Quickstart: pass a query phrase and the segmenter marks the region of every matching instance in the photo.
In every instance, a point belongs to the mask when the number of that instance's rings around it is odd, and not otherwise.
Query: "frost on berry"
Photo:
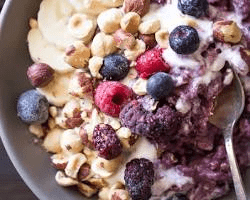
[[[108,160],[114,159],[115,158],[121,154],[122,150],[122,146],[118,137],[116,134],[115,130],[109,125],[107,124],[98,124],[95,128],[93,134],[93,138],[92,138],[94,146],[97,151],[99,151],[99,156]]]
[[[130,162],[126,164],[125,174],[124,176],[125,184],[129,192],[132,199],[133,200],[139,200],[137,199],[144,200],[148,200],[151,196],[151,186],[153,185],[154,181],[154,172],[153,163],[147,159],[143,158],[139,159],[134,159],[130,161]]]

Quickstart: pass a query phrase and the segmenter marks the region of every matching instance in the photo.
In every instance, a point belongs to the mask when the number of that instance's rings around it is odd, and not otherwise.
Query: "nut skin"
[[[51,80],[52,82],[54,72],[56,72],[50,66],[44,63],[35,63],[28,68],[27,72],[27,76],[29,80],[32,85],[32,86],[37,87],[44,87],[50,83]]]
[[[147,49],[151,49],[156,46],[157,43],[155,38],[155,34],[139,34],[139,39],[143,40],[146,45]]]
[[[134,36],[130,33],[126,32],[122,29],[118,29],[114,34],[113,37],[114,35],[115,44],[116,42],[116,47],[120,48],[121,49],[130,49],[134,47],[132,46],[135,46],[136,41]]]
[[[150,6],[150,0],[125,0],[124,3],[123,7],[125,12],[125,13],[130,12],[135,12],[139,14],[140,16],[144,16],[149,10]]]
[[[80,168],[78,174],[78,180],[80,181],[82,181],[87,178],[90,173],[90,165],[86,163],[84,163]]]
[[[249,67],[249,71],[250,69],[250,50],[248,49],[242,48],[241,46],[240,51],[240,53],[242,58],[246,63]]]
[[[233,21],[219,21],[215,23],[214,22],[213,29],[213,34],[214,38],[224,43],[229,43],[236,44],[240,42],[242,35],[241,31],[237,24]]]

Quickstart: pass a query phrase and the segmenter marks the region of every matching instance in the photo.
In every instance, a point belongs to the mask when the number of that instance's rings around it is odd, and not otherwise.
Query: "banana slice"
[[[73,74],[72,72],[68,72],[70,73],[58,74],[60,73],[55,73],[54,75],[54,79],[46,86],[42,88],[37,88],[37,89],[41,94],[45,95],[49,102],[50,103],[56,106],[63,106],[66,102],[70,101],[73,97],[68,93],[68,89],[69,83]]]
[[[29,31],[28,36],[28,44],[29,50],[31,57],[34,62],[43,63],[45,63],[49,65],[56,71],[63,73],[67,72],[72,71],[75,69],[72,67],[64,61],[64,51],[58,49],[53,45],[48,43],[43,37],[40,31],[36,25],[35,26],[36,21],[33,19],[31,22],[32,29]]]

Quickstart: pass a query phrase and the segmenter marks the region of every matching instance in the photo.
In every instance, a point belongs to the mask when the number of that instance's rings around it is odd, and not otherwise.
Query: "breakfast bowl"
[[[30,21],[31,18],[36,19],[39,8],[42,1],[36,0],[29,0],[17,1],[7,0],[1,14],[0,21],[0,64],[1,68],[0,79],[0,126],[1,138],[8,154],[15,167],[27,185],[38,198],[42,200],[53,199],[70,199],[74,200],[81,199],[88,199],[73,187],[61,187],[58,183],[55,178],[57,171],[52,165],[51,158],[52,154],[46,152],[42,146],[43,140],[30,133],[30,128],[27,124],[23,123],[17,115],[17,105],[18,99],[22,93],[33,88],[30,83],[30,81],[27,77],[27,68],[33,64],[36,59],[33,55],[36,55],[27,42],[28,40],[30,44],[30,37],[27,41],[27,36],[32,26],[36,26],[35,21]],[[244,183],[248,196],[250,195],[250,171],[248,170],[243,177]],[[234,191],[229,194],[219,199],[226,200],[230,200],[235,198]],[[108,26],[102,27],[102,23],[97,21],[99,28],[104,31],[109,32]],[[146,22],[140,29],[141,32],[148,33],[151,31],[146,30]],[[128,53],[128,57],[132,60],[130,64],[134,65],[136,58],[130,58],[135,55]],[[175,56],[168,51],[165,55],[174,57],[168,62],[174,62]],[[91,53],[100,57],[105,57],[94,50]],[[65,41],[62,48],[71,44],[70,41]],[[55,40],[58,35],[54,35],[48,38]],[[123,46],[117,43],[120,48],[126,48],[127,43]],[[148,151],[146,145],[140,152]],[[166,48],[164,41],[161,40],[161,45]],[[61,102],[56,102],[58,107],[62,106]],[[91,37],[100,29],[95,32],[89,33]],[[156,28],[159,36],[162,32]],[[188,25],[193,23],[187,19]],[[87,13],[92,14],[90,11],[83,11]],[[52,104],[53,98],[48,101]],[[95,196],[90,199],[99,199]],[[141,36],[141,41],[144,41],[143,36]],[[178,26],[181,22],[175,22]],[[196,47],[190,47],[189,51]],[[29,51],[33,51],[31,57]],[[85,37],[87,41],[91,39]],[[190,61],[184,59],[183,62]],[[145,15],[145,20],[147,19],[147,15]],[[145,76],[147,78],[148,74],[144,74]],[[97,105],[101,108],[103,105]],[[124,166],[127,163],[122,162]],[[49,17],[51,13],[47,13]]]

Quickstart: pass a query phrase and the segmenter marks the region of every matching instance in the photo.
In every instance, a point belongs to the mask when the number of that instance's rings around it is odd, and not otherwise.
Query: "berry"
[[[125,184],[129,192],[132,199],[133,200],[148,200],[151,196],[151,186],[153,185],[154,181],[154,172],[153,163],[147,159],[143,158],[139,159],[134,159],[127,163],[124,176]]]
[[[177,27],[171,32],[171,33],[169,37],[169,42],[172,49],[178,54],[190,54],[195,52],[199,47],[200,41],[198,33],[195,29],[189,26],[182,25]]]
[[[131,89],[124,85],[119,82],[111,81],[105,81],[107,82],[102,82],[97,88],[95,94],[95,104],[99,107],[101,111],[107,114],[115,117],[119,116],[120,111],[122,106],[128,102],[132,97],[133,94]]]
[[[109,55],[104,58],[104,62],[102,68],[100,69],[100,73],[105,79],[110,80],[118,81],[124,78],[128,74],[129,68],[129,63],[127,59],[123,56],[119,54],[112,54],[110,55]]]
[[[176,111],[166,105],[157,109],[155,112],[145,110],[143,106],[144,102],[144,98],[138,100],[134,100],[127,104],[122,110],[120,114],[120,118],[122,125],[130,129],[134,133],[138,135],[144,136],[151,139],[156,140],[162,135],[170,135],[175,132],[179,122],[179,117]]]
[[[209,5],[207,1],[208,0],[178,0],[178,7],[182,12],[184,14],[190,15],[195,17],[198,18],[207,14]]]
[[[22,95],[18,98],[17,107],[17,114],[23,122],[30,124],[41,124],[47,121],[48,117],[48,109],[49,105],[48,101],[45,96],[41,95],[37,90],[33,89],[25,92],[21,94]]]
[[[176,194],[165,200],[188,200],[186,196],[185,195],[180,193],[176,193]]]
[[[145,52],[145,53],[141,55],[137,58],[136,65],[135,67],[140,76],[140,77],[145,79],[152,75],[153,74],[160,71],[168,72],[170,68],[168,64],[163,60],[162,55],[162,49],[155,48]]]
[[[122,146],[118,137],[116,134],[115,130],[110,125],[106,124],[98,124],[95,128],[93,133],[93,137],[92,138],[95,149],[99,151],[99,156],[104,158],[105,159],[110,160],[115,158],[121,154],[122,150]]]
[[[148,81],[147,82],[147,92],[156,100],[162,99],[168,97],[171,92],[173,91],[174,87],[174,82],[171,77],[171,76],[166,73],[162,72],[159,72],[150,77]]]

